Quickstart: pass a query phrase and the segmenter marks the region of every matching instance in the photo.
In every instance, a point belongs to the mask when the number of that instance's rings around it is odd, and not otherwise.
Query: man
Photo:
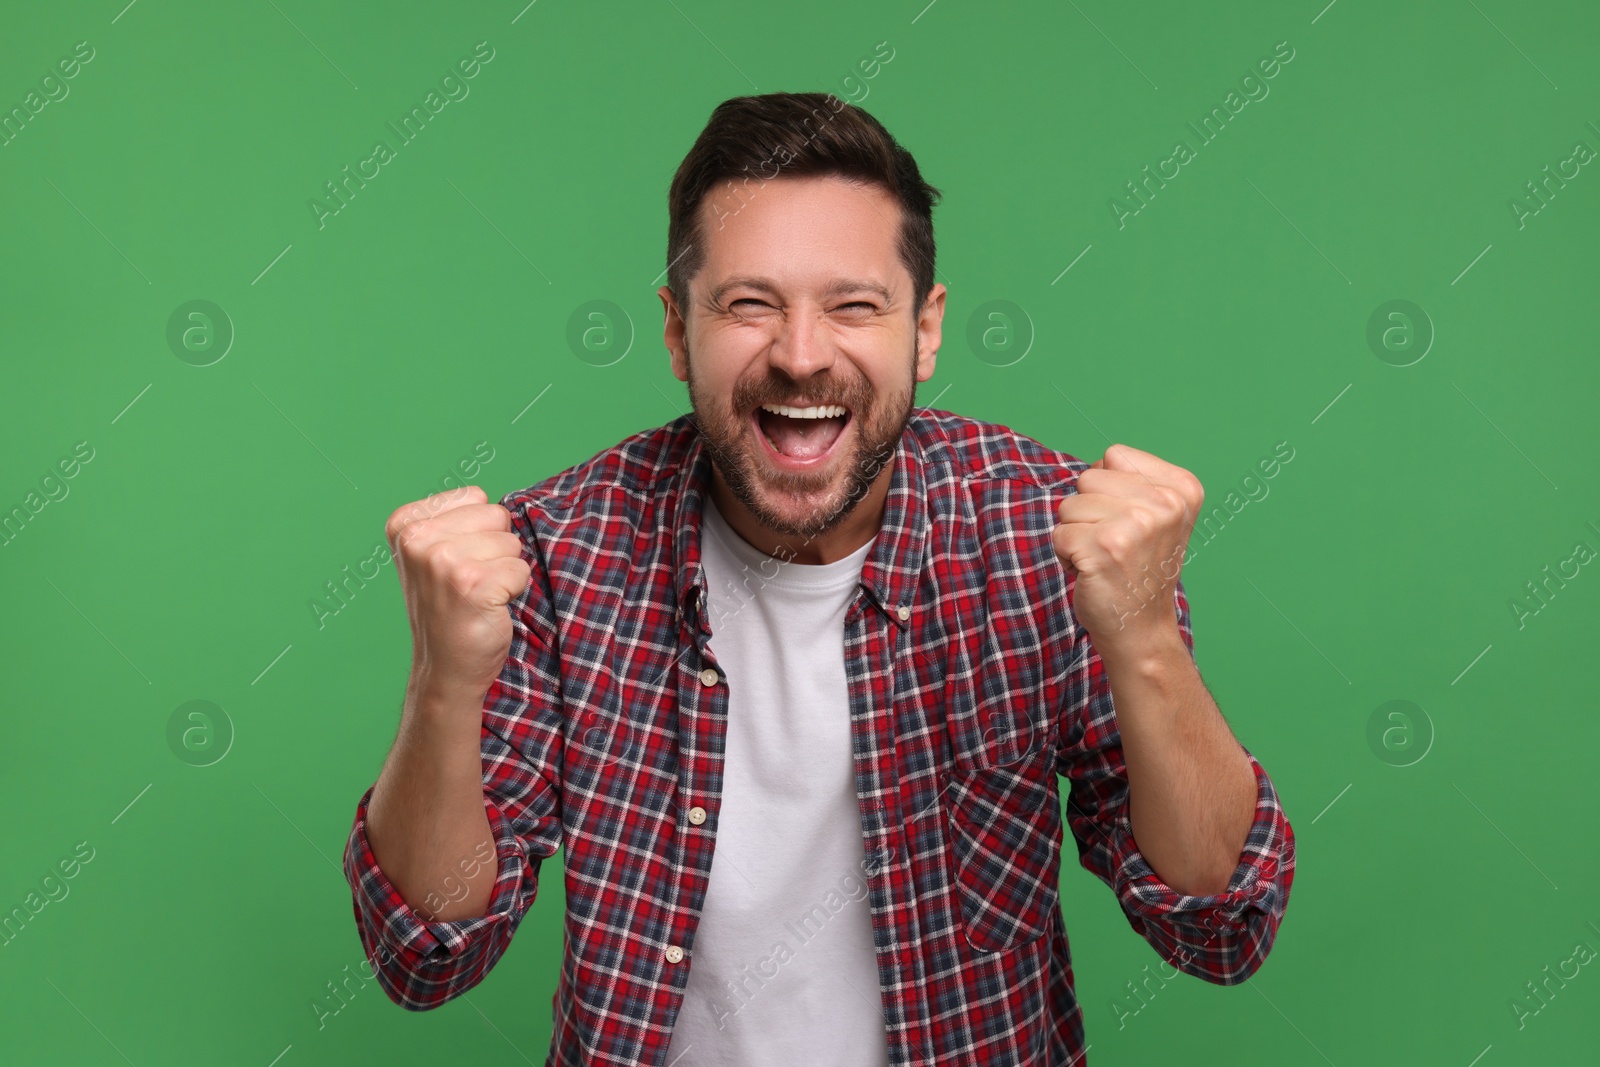
[[[1231,733],[1200,679],[1178,566],[1203,493],[1193,475],[1150,454],[1117,444],[1091,465],[997,425],[914,405],[915,385],[934,374],[946,293],[933,279],[932,185],[876,119],[828,95],[772,94],[724,101],[679,168],[671,186],[664,340],[694,410],[494,504],[475,486],[401,506],[387,522],[415,640],[399,734],[375,786],[360,800],[344,860],[362,940],[388,995],[410,1009],[432,1008],[473,987],[499,959],[536,892],[541,861],[565,847],[565,940],[549,1064],[931,1065],[1083,1063],[1084,1033],[1059,901],[1062,797],[1081,863],[1113,888],[1130,923],[1172,966],[1218,985],[1247,980],[1271,948],[1294,875],[1294,838],[1267,773]]]

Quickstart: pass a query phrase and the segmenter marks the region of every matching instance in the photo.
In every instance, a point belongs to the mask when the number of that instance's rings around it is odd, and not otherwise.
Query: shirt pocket
[[[947,724],[952,745],[941,794],[963,927],[968,942],[983,952],[1004,952],[1030,942],[1044,933],[1058,904],[1061,820],[1053,757],[1043,731],[1026,712],[1009,712],[953,695]],[[1019,701],[1014,693],[1005,702],[1014,705]]]

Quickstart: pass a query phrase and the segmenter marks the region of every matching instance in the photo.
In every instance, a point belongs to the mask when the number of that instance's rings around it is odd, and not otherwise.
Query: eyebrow
[[[889,290],[879,283],[856,279],[841,279],[833,282],[822,293],[824,299],[848,293],[869,292],[880,296],[886,304],[893,302]],[[713,304],[719,303],[724,295],[735,288],[748,288],[776,295],[778,288],[771,280],[761,277],[735,277],[725,281],[710,290],[708,297]]]

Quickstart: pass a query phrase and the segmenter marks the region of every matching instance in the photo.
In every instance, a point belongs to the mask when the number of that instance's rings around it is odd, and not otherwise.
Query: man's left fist
[[[1077,478],[1077,494],[1067,496],[1058,507],[1059,524],[1051,535],[1055,551],[1070,574],[1076,574],[1072,611],[1102,654],[1110,647],[1137,648],[1151,639],[1163,640],[1177,633],[1175,589],[1189,537],[1204,500],[1203,486],[1193,474],[1146,452],[1116,443]]]

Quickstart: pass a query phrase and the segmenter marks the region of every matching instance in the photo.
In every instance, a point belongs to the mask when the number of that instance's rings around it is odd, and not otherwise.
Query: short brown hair
[[[667,250],[667,286],[686,309],[689,281],[704,264],[705,255],[699,215],[700,203],[717,183],[762,181],[780,177],[836,175],[877,184],[897,200],[903,212],[896,252],[913,279],[915,319],[934,283],[935,243],[931,212],[941,192],[924,181],[913,157],[871,114],[828,93],[773,93],[732,98],[720,103],[676,171],[669,190],[669,226]]]

